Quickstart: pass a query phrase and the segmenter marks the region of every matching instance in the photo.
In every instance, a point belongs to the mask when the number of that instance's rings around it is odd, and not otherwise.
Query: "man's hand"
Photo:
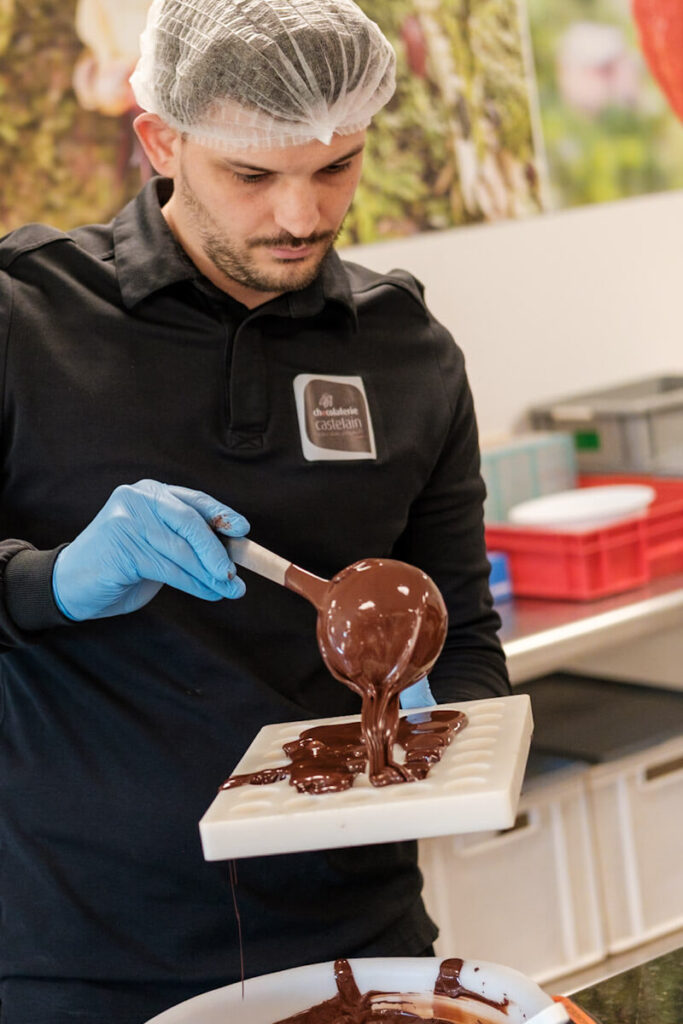
[[[58,555],[53,572],[53,589],[56,602],[63,614],[74,620],[106,617],[135,611],[149,602],[165,583],[205,600],[241,597],[246,586],[235,574],[235,567],[214,531],[234,537],[245,536],[250,524],[241,515],[204,493],[145,479],[136,484],[118,487],[92,522]]]

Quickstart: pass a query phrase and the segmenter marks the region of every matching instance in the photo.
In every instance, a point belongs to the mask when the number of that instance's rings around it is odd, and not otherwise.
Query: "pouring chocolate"
[[[428,673],[440,654],[447,631],[447,611],[439,590],[429,576],[414,566],[393,559],[371,558],[351,564],[328,581],[306,571],[246,538],[222,538],[234,562],[292,590],[309,600],[318,610],[316,633],[322,657],[331,674],[362,697],[361,728],[368,756],[370,781],[376,786],[413,780],[422,776],[409,765],[401,765],[394,760],[393,752],[398,726],[400,693]]]

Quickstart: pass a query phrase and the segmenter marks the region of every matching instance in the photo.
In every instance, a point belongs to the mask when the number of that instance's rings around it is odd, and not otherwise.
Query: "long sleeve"
[[[0,540],[0,652],[40,639],[40,632],[49,627],[66,623],[54,601],[51,584],[53,565],[60,548],[40,552],[27,540],[9,538]],[[2,429],[0,433],[1,448],[4,455],[8,442],[5,432],[5,368],[7,364],[7,350],[12,313],[12,290],[10,277],[0,269],[0,395],[2,399]]]
[[[0,541],[0,652],[24,644],[38,641],[43,630],[69,622],[59,610],[54,599],[51,583],[53,566],[61,547],[47,551],[38,551],[25,541],[10,539]]]

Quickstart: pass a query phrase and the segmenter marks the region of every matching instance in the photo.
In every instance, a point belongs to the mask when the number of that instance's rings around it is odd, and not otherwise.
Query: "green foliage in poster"
[[[360,6],[381,26],[397,48],[399,85],[393,101],[378,115],[368,137],[365,172],[341,242],[368,242],[451,226],[525,215],[540,209],[527,86],[516,0],[360,0]],[[0,0],[0,234],[27,221],[41,220],[66,229],[83,222],[107,220],[139,189],[140,175],[132,160],[131,116],[111,117],[81,109],[72,88],[73,69],[83,48],[74,28],[75,0]]]
[[[640,57],[628,0],[563,0],[562,4],[548,4],[546,0],[527,0],[538,84],[542,126],[551,186],[551,206],[567,207],[614,200],[683,186],[683,128],[668,108],[651,79]],[[569,31],[576,26],[609,28],[621,34],[624,44],[624,58],[636,67],[637,93],[607,103],[592,111],[569,101],[560,84],[560,57]],[[596,76],[610,74],[607,57],[601,66],[597,60],[590,73]]]
[[[73,67],[82,47],[74,31],[75,0],[0,0],[0,234],[29,221],[43,221],[64,229],[86,222],[107,220],[139,188],[136,170],[126,165],[130,143],[129,125],[119,118],[107,118],[81,109],[70,86]]]
[[[441,228],[538,212],[541,207],[534,151],[527,77],[516,0],[391,0],[359,0],[360,7],[381,26],[396,48],[398,60],[397,91],[391,103],[377,115],[366,149],[364,175],[341,241],[364,243]]]

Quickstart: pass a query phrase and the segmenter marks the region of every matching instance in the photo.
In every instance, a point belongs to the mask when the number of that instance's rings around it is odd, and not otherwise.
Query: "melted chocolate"
[[[318,608],[317,639],[323,659],[331,674],[362,696],[361,725],[369,763],[369,775],[373,786],[422,778],[410,765],[398,765],[392,757],[399,719],[399,693],[429,673],[442,648],[447,631],[447,611],[439,590],[430,578],[418,568],[399,561],[386,559],[366,559],[349,566],[327,582],[292,565],[285,576],[286,585],[309,599]]]
[[[487,1024],[478,1014],[457,1005],[457,1000],[465,998],[485,1004],[506,1014],[509,1000],[498,1002],[466,989],[459,980],[464,960],[455,958],[442,961],[432,997],[415,994],[369,991],[362,996],[354,979],[351,967],[347,960],[336,960],[334,969],[338,995],[276,1024],[407,1024],[426,1021],[432,1024]]]
[[[365,738],[360,722],[352,722],[313,727],[303,731],[297,739],[284,745],[283,750],[291,760],[290,765],[229,777],[220,788],[229,789],[246,784],[263,785],[289,778],[291,784],[301,792],[315,793],[334,792],[348,789],[353,783],[355,777],[366,770],[368,755]],[[395,741],[405,752],[405,763],[400,766],[404,778],[419,779],[426,777],[432,764],[438,762],[457,731],[465,726],[467,719],[463,712],[448,710],[432,710],[408,715],[399,720]],[[383,775],[379,784],[393,780]]]
[[[439,974],[434,989],[434,995],[442,995],[452,1000],[465,997],[505,1011],[509,1003],[507,997],[501,1002],[493,1001],[464,987],[460,979],[460,974],[464,961],[460,958],[450,958],[442,962]]]

